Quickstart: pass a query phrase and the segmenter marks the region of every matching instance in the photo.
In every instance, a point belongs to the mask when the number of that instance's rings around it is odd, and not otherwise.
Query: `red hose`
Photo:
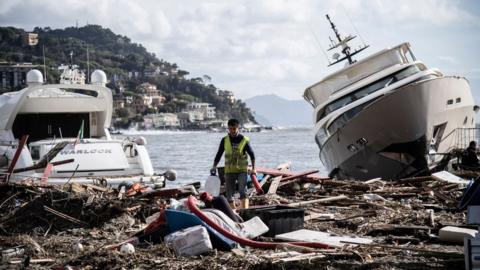
[[[253,183],[255,187],[257,194],[261,195],[264,194],[263,190],[260,185],[257,179],[256,174],[253,173],[250,175]]]
[[[221,226],[214,222],[199,209],[196,205],[196,200],[193,196],[189,196],[188,201],[188,206],[191,212],[196,215],[206,223],[221,234],[230,239],[240,244],[257,248],[262,248],[273,249],[281,247],[285,245],[291,245],[307,247],[314,248],[321,248],[326,249],[331,247],[326,244],[315,242],[261,242],[252,240],[235,235],[225,230]]]

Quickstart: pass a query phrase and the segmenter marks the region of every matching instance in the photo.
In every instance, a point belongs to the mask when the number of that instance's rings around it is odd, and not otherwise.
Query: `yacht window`
[[[328,136],[324,128],[320,128],[318,132],[315,137],[316,142],[320,149],[321,149],[323,145],[328,138]]]
[[[351,109],[345,112],[334,120],[328,127],[328,131],[332,134],[338,130],[339,128],[343,127],[343,125],[355,116],[366,107],[370,104],[372,103],[380,97],[377,97]]]
[[[440,143],[441,143],[447,124],[447,122],[440,124],[433,127],[433,133],[432,140],[430,144],[431,148],[436,151],[437,151]]]
[[[368,95],[392,84],[403,79],[412,75],[420,71],[417,66],[411,66],[379,80],[361,88],[345,96],[340,98],[326,106],[322,114],[321,115],[320,119],[326,115],[334,111]]]
[[[447,101],[447,105],[449,105],[453,104],[453,99],[451,99]]]
[[[468,120],[468,117],[465,117],[463,123],[463,125],[466,125]]]
[[[416,58],[413,53],[411,49],[409,47],[408,49],[408,53],[406,55],[407,59],[409,55],[410,57],[410,62],[412,62],[416,61]]]
[[[456,103],[460,103],[461,102],[461,98],[459,97],[457,98],[456,99]]]

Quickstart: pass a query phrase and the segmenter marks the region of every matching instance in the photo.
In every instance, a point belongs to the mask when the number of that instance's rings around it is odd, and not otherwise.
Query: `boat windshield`
[[[396,72],[388,76],[378,80],[355,91],[334,101],[325,107],[321,115],[318,119],[320,119],[324,117],[332,112],[368,95],[390,85],[391,84],[401,80],[414,74],[421,70],[415,65],[409,67]]]

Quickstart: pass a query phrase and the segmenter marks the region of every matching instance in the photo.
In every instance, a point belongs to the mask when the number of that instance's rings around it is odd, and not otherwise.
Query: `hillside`
[[[110,80],[109,87],[116,90],[123,89],[128,93],[135,95],[140,84],[144,82],[148,82],[155,85],[166,98],[166,103],[158,111],[169,112],[177,112],[182,110],[187,103],[192,101],[210,103],[217,108],[217,115],[220,119],[232,117],[239,118],[242,122],[254,121],[254,117],[244,103],[240,100],[230,103],[225,97],[218,95],[218,88],[212,84],[207,83],[211,78],[207,75],[195,78],[187,78],[190,72],[180,69],[176,63],[170,63],[149,52],[140,44],[132,42],[128,37],[116,34],[110,30],[97,25],[87,25],[79,28],[69,27],[64,29],[36,28],[32,31],[38,34],[38,44],[34,46],[23,45],[22,38],[26,31],[12,27],[0,27],[0,62],[27,62],[43,66],[43,48],[45,48],[45,58],[48,82],[58,82],[59,74],[57,67],[61,64],[68,64],[72,62],[77,65],[83,70],[87,72],[87,49],[88,47],[89,70],[100,69],[105,71]],[[149,73],[156,72],[155,75],[145,76]]]
[[[262,95],[260,96],[256,96],[245,100],[246,104],[252,109],[258,122],[269,125],[288,127],[293,127],[312,126],[312,115],[313,109],[305,100],[287,100],[275,95]]]

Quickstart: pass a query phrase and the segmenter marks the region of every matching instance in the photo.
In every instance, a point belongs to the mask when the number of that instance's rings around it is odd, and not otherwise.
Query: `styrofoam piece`
[[[458,243],[460,244],[464,242],[464,238],[469,237],[474,238],[478,231],[473,229],[463,228],[451,226],[447,226],[442,228],[439,231],[439,240],[454,243]]]
[[[464,180],[463,178],[456,176],[446,171],[442,171],[432,174],[432,176],[435,180],[449,182],[449,183],[453,183],[466,185],[470,182],[468,180]]]
[[[173,233],[166,236],[164,240],[166,244],[174,249],[177,255],[182,256],[195,256],[212,250],[212,246],[209,235],[205,227],[201,225],[197,225]]]
[[[261,235],[265,233],[269,230],[268,226],[257,216],[254,217],[241,224],[242,229],[241,232],[244,236],[250,239],[252,239]]]
[[[344,241],[351,242],[361,244],[368,244],[373,242],[373,240],[368,238],[355,237],[345,236],[339,236],[324,232],[310,230],[304,229],[299,230],[287,233],[276,235],[275,239],[290,241],[296,241],[317,242],[327,244],[333,247],[343,247],[345,244],[340,241]]]
[[[385,201],[387,200],[383,197],[377,194],[372,194],[368,193],[370,194],[363,194],[363,199],[371,201]]]

